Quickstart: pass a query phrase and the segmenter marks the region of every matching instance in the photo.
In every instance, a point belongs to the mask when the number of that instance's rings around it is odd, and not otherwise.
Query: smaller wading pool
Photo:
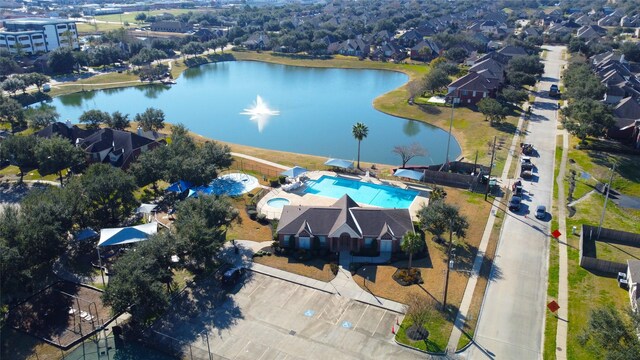
[[[283,208],[284,205],[289,205],[290,203],[289,199],[281,198],[275,197],[277,198],[273,198],[267,201],[267,205],[268,205],[275,208]]]

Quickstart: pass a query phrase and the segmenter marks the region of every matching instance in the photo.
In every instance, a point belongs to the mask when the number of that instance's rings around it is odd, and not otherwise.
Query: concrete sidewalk
[[[235,243],[238,248],[238,253],[236,254],[232,243],[226,243],[221,253],[222,258],[237,266],[244,266],[256,272],[312,288],[330,293],[395,312],[404,314],[406,311],[406,305],[386,299],[378,297],[360,288],[354,281],[349,271],[340,266],[338,273],[334,279],[330,282],[325,282],[292,273],[260,264],[252,262],[252,254],[271,244],[268,242],[260,242],[245,240],[236,240]]]
[[[259,158],[244,154],[240,153],[232,152],[229,153],[233,156],[240,157],[246,159],[257,162],[277,168],[281,169],[286,170],[290,169],[291,167],[284,166],[280,164]]]

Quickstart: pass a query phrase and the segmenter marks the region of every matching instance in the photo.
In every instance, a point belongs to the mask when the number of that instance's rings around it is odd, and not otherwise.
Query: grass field
[[[148,11],[130,12],[126,12],[122,14],[114,14],[95,16],[95,19],[99,21],[118,22],[122,23],[127,22],[133,25],[137,23],[147,25],[149,24],[145,22],[138,22],[134,19],[139,13],[143,13],[148,16],[155,16],[167,13],[174,15],[178,15],[191,12],[205,11],[200,9],[168,9],[166,10],[154,10]]]

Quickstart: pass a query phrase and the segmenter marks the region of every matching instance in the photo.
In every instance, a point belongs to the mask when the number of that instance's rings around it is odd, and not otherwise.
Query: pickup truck
[[[559,90],[558,85],[554,84],[550,86],[549,95],[551,97],[559,97],[560,93]]]

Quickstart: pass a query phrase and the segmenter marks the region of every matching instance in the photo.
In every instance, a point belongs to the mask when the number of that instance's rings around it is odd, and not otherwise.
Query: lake
[[[361,143],[361,160],[381,164],[400,164],[400,157],[392,152],[394,146],[419,143],[428,150],[428,156],[415,158],[410,164],[434,164],[444,162],[448,133],[438,128],[416,121],[406,120],[381,113],[373,108],[373,99],[404,84],[408,79],[407,75],[396,72],[376,70],[307,68],[248,61],[234,61],[209,64],[186,70],[172,86],[154,85],[84,92],[57,97],[51,102],[60,114],[61,121],[77,122],[78,117],[86,110],[99,109],[111,113],[117,110],[130,115],[130,119],[150,106],[165,111],[167,122],[185,124],[191,131],[216,140],[262,148],[353,160],[357,159],[357,142],[351,134],[352,125],[361,121],[369,127],[369,134]],[[255,105],[258,95],[275,115],[261,114],[254,116],[241,114]],[[449,159],[456,159],[460,154],[460,147],[452,136]]]

